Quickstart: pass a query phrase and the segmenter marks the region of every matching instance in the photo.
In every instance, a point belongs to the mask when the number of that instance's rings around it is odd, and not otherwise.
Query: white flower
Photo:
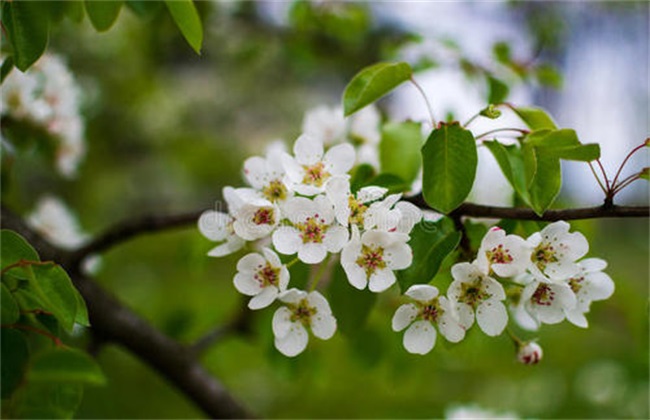
[[[227,213],[211,210],[206,210],[200,217],[198,221],[198,228],[202,235],[212,241],[221,242],[218,246],[209,251],[208,256],[219,257],[231,254],[241,249],[245,244],[245,240],[240,237],[236,234],[233,226],[235,219]],[[223,190],[223,196],[227,203],[229,208],[236,207],[240,200],[237,196],[233,188],[226,186]]]
[[[541,231],[530,236],[527,241],[533,249],[531,257],[532,264],[530,267],[531,271],[534,275],[543,277],[555,281],[560,281],[568,279],[578,273],[580,269],[576,261],[582,257],[587,253],[589,247],[586,239],[580,232],[569,233],[570,225],[563,221],[558,221],[547,226]]]
[[[527,342],[520,345],[517,354],[517,359],[520,363],[528,365],[537,364],[541,360],[543,356],[543,352],[541,346],[535,342]]]
[[[356,197],[351,193],[349,179],[348,175],[334,176],[327,184],[326,189],[326,196],[331,201],[334,206],[336,219],[342,225],[347,227],[350,224],[355,224],[362,227],[366,211],[370,202],[378,200],[383,197],[387,189],[380,187],[370,186],[359,189],[356,194]]]
[[[543,282],[527,274],[526,278],[530,281],[524,288],[521,294],[520,303],[531,317],[538,324],[555,324],[560,322],[565,319],[565,311],[573,309],[576,304],[576,299],[575,295],[569,286],[565,283]]]
[[[305,134],[319,140],[325,145],[330,145],[341,142],[345,138],[346,122],[342,108],[340,107],[331,108],[326,106],[319,106],[306,112],[303,119],[302,130]]]
[[[35,209],[27,218],[27,223],[35,230],[41,234],[49,241],[56,245],[68,250],[76,249],[83,245],[89,238],[88,234],[82,230],[76,218],[65,204],[58,198],[51,196],[44,196],[38,202]]]
[[[496,413],[492,411],[484,409],[474,405],[465,406],[457,406],[449,408],[445,412],[445,418],[449,420],[477,420],[481,419],[492,420],[515,420],[519,418],[513,413]]]
[[[479,326],[488,336],[496,336],[502,333],[508,322],[507,310],[502,302],[506,297],[505,292],[501,284],[484,273],[476,264],[464,263],[458,263],[453,266],[451,271],[454,279],[448,290],[449,299],[457,309],[460,323],[463,328],[468,329],[473,325],[475,316]]]
[[[244,175],[249,184],[258,192],[259,196],[273,203],[283,203],[293,194],[284,183],[285,170],[282,164],[282,151],[279,147],[269,148],[266,158],[255,156],[248,159],[244,162]]]
[[[279,207],[267,200],[258,198],[255,196],[250,196],[246,189],[231,189],[229,206],[229,210],[234,220],[232,225],[235,233],[242,239],[249,241],[263,238],[270,235],[277,226],[281,217]]]
[[[279,295],[279,300],[287,304],[276,311],[273,317],[272,324],[276,348],[286,356],[293,357],[304,351],[308,342],[308,328],[318,338],[326,340],[332,337],[336,330],[336,320],[332,315],[330,307],[326,299],[317,291],[308,293],[297,289],[291,289]]]
[[[237,264],[238,273],[234,276],[234,284],[236,289],[244,295],[253,296],[248,305],[250,309],[260,309],[269,306],[281,292],[285,291],[289,281],[289,271],[281,262],[276,253],[267,248],[262,248],[263,256],[258,253],[251,253],[246,255],[239,260]]]
[[[323,144],[319,139],[304,134],[295,141],[294,152],[295,158],[290,156],[286,153],[282,155],[282,160],[286,173],[287,182],[293,190],[304,195],[314,195],[324,191],[327,182],[332,176],[345,174],[352,168],[355,158],[354,148],[349,144],[340,144],[330,148],[324,155]]]
[[[304,197],[296,197],[289,199],[285,205],[285,215],[293,225],[284,225],[277,228],[272,236],[273,244],[277,251],[283,254],[291,255],[297,252],[300,260],[309,264],[321,263],[329,251],[333,253],[339,252],[348,240],[348,232],[346,228],[335,223],[334,208],[324,195],[319,195],[312,200]]]
[[[343,248],[341,255],[341,264],[345,270],[349,283],[356,288],[362,290],[368,285],[370,291],[379,293],[384,291],[395,283],[396,277],[393,270],[400,270],[409,267],[412,261],[412,252],[407,243],[409,236],[405,234],[394,232],[385,232],[373,230],[364,232],[361,238],[357,227],[353,225],[351,241]]]
[[[435,346],[436,336],[435,324],[446,339],[451,342],[459,342],[465,337],[465,331],[460,325],[449,302],[444,296],[439,296],[438,288],[428,285],[413,285],[404,293],[415,302],[402,305],[398,308],[392,319],[392,330],[401,331],[408,327],[403,338],[403,345],[408,352],[418,354],[426,354]]]
[[[489,275],[491,271],[502,277],[512,277],[523,273],[530,264],[531,249],[525,240],[516,235],[506,235],[505,231],[498,227],[493,227],[487,232],[482,241],[478,252],[476,261],[477,265],[484,273]]]
[[[613,293],[615,288],[613,280],[606,273],[602,272],[607,266],[606,261],[596,258],[590,258],[578,262],[580,269],[579,273],[574,276],[567,281],[571,289],[576,295],[577,302],[575,308],[565,310],[567,320],[577,326],[585,328],[589,325],[584,313],[589,312],[591,302],[608,299]]]
[[[375,202],[370,205],[364,215],[364,228],[368,230],[373,229],[385,231],[396,231],[402,218],[402,213],[394,207],[401,198],[401,194],[393,194],[380,201]],[[409,232],[401,232],[405,234]]]

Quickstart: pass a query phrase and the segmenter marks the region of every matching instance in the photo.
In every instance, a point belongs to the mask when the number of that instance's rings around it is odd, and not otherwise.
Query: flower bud
[[[541,360],[543,356],[543,352],[541,346],[535,342],[527,342],[522,344],[519,348],[517,355],[517,360],[521,363],[528,365],[536,364]]]

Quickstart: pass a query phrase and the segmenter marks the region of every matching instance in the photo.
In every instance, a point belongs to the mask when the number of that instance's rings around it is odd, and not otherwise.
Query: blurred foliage
[[[338,104],[345,84],[359,69],[375,62],[392,59],[399,46],[418,37],[404,30],[375,21],[368,3],[299,2],[292,6],[286,22],[276,22],[260,11],[260,2],[197,2],[205,33],[201,57],[189,49],[169,14],[154,2],[128,1],[112,29],[98,34],[86,18],[80,24],[64,19],[50,35],[49,49],[65,56],[84,92],[88,154],[75,181],[61,180],[36,156],[23,156],[12,165],[11,183],[2,186],[2,201],[19,212],[27,212],[46,191],[62,196],[79,213],[82,226],[95,233],[117,221],[153,212],[158,214],[213,207],[223,185],[242,185],[241,165],[247,156],[260,153],[269,141],[279,136],[290,142],[298,136],[303,112],[316,103]],[[546,352],[542,364],[531,368],[515,362],[513,345],[505,335],[492,340],[473,329],[462,343],[451,345],[442,340],[430,354],[421,358],[404,352],[400,335],[390,331],[390,316],[401,302],[396,289],[378,299],[366,325],[355,334],[338,332],[331,341],[311,343],[309,350],[296,359],[286,359],[274,350],[270,310],[254,314],[251,335],[229,337],[205,353],[204,364],[240,399],[263,417],[440,417],[451,403],[477,403],[490,409],[514,411],[524,417],[648,418],[648,220],[608,220],[573,223],[574,229],[583,231],[593,244],[590,254],[604,257],[618,289],[610,301],[593,304],[588,331],[570,325],[546,326],[537,334]],[[189,344],[233,316],[240,306],[240,297],[231,283],[238,255],[216,260],[204,256],[211,245],[194,228],[138,238],[108,252],[97,280],[129,306],[169,335]],[[178,391],[121,348],[106,345],[97,358],[107,378],[107,386],[87,389],[77,415],[81,418],[186,418],[202,416]],[[455,254],[445,260],[433,283],[443,291],[451,281],[449,270]],[[539,38],[545,49],[562,43],[559,25]],[[517,6],[528,16],[542,12],[542,5],[520,1]],[[557,86],[556,75],[537,68],[537,77]],[[494,54],[504,63],[510,63],[507,48],[497,45]],[[497,80],[491,90],[495,103],[506,96]],[[468,61],[464,64],[469,74],[479,68]]]

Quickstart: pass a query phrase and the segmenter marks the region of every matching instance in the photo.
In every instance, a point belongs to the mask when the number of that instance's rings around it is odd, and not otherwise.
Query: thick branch
[[[64,266],[87,303],[93,331],[102,339],[120,344],[155,369],[194,402],[211,418],[247,418],[253,416],[240,403],[233,398],[220,382],[209,374],[200,364],[191,348],[184,346],[168,337],[127,308],[93,281],[80,272],[74,255],[58,249],[50,244],[24,224],[22,220],[11,212],[2,207],[2,227],[11,229],[26,237],[37,250],[42,259],[59,261]],[[150,222],[143,228],[124,229],[126,239],[140,232],[162,229],[162,225]],[[164,226],[169,227],[179,223],[180,217],[167,218]],[[111,239],[107,239],[106,245],[111,243]]]

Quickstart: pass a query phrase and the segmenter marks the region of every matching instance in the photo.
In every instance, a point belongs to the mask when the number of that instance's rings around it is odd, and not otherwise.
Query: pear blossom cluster
[[[45,53],[26,73],[13,69],[6,77],[0,90],[0,113],[3,118],[7,117],[42,128],[45,132],[49,133],[56,142],[54,146],[56,167],[61,174],[69,179],[75,177],[79,164],[85,155],[84,124],[80,114],[81,91],[72,74],[59,56]],[[3,147],[10,147],[8,140],[3,138]]]
[[[279,302],[272,323],[276,349],[291,358],[302,352],[307,346],[309,333],[320,339],[327,340],[335,333],[337,324],[328,301],[316,288],[319,278],[313,278],[311,291],[291,287],[289,267],[296,263],[327,265],[334,255],[341,265],[351,286],[357,289],[378,293],[386,290],[396,283],[395,271],[410,267],[412,260],[409,233],[422,217],[420,210],[411,203],[400,201],[402,194],[389,194],[386,188],[370,185],[354,190],[351,185],[351,170],[374,151],[379,140],[379,114],[362,113],[351,120],[345,120],[341,109],[318,108],[306,114],[302,135],[294,142],[292,155],[279,148],[271,148],[265,156],[254,156],[244,161],[243,174],[248,186],[240,188],[225,187],[222,194],[228,209],[208,210],[199,217],[198,228],[203,235],[218,244],[208,252],[209,256],[220,257],[244,250],[258,250],[245,254],[238,262],[233,284],[239,292],[251,298],[248,304],[250,309],[258,310]]]
[[[570,232],[570,225],[562,220],[549,225],[525,239],[496,227],[491,228],[483,238],[475,261],[457,263],[450,268],[453,280],[447,290],[447,296],[441,296],[437,287],[428,284],[411,286],[405,294],[412,301],[399,307],[394,315],[392,325],[394,331],[406,330],[402,339],[405,349],[411,353],[426,354],[434,347],[438,330],[449,342],[460,342],[475,323],[487,336],[498,336],[506,329],[510,317],[523,329],[534,331],[544,324],[556,324],[566,320],[579,327],[588,327],[586,315],[590,310],[591,302],[608,299],[614,293],[614,282],[603,270],[608,266],[604,260],[596,258],[583,258],[590,248],[586,239],[580,232]],[[535,342],[523,342],[516,338],[518,360],[525,364],[537,364],[542,356],[542,348]]]

